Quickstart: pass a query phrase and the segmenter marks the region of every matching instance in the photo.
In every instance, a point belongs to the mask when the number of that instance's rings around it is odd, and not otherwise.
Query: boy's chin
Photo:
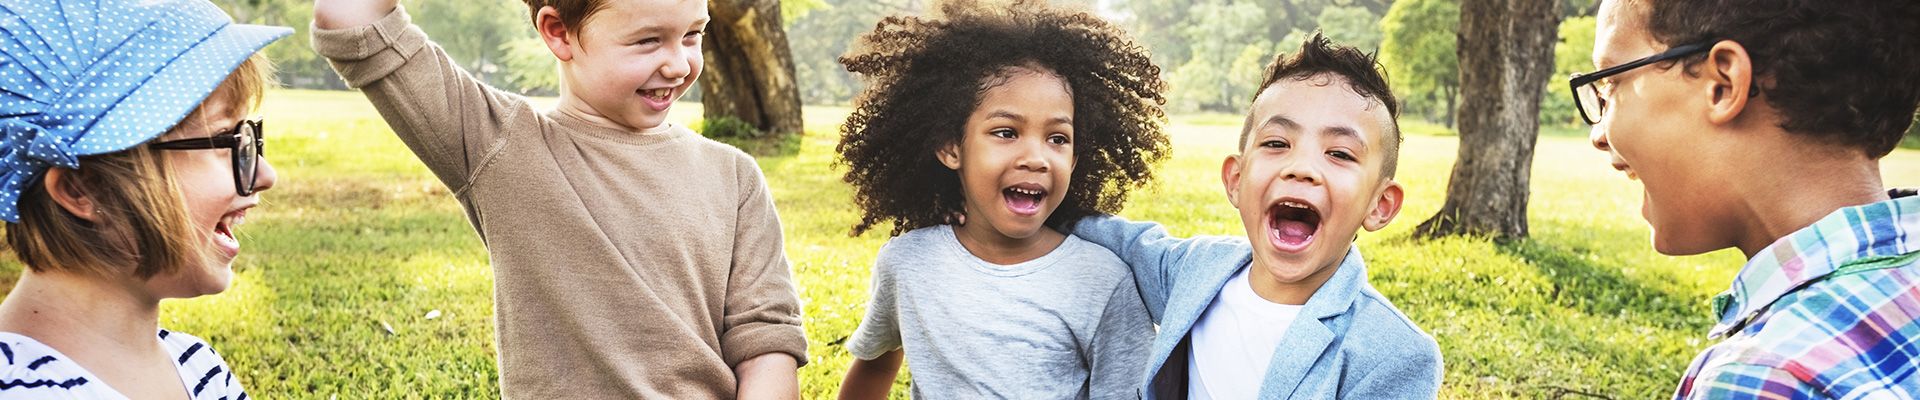
[[[1667,233],[1655,225],[1651,236],[1652,247],[1660,254],[1671,256],[1688,256],[1706,253],[1730,246],[1718,246],[1702,243],[1703,241],[1696,237]]]
[[[663,111],[656,113],[651,112],[651,110],[645,110],[633,113],[626,116],[622,119],[621,123],[626,125],[630,128],[637,130],[647,130],[657,128],[667,124],[667,111]]]
[[[1289,253],[1282,253],[1270,248],[1264,250],[1269,253],[1266,262],[1255,266],[1264,274],[1276,281],[1285,284],[1295,284],[1305,282],[1312,279],[1323,270],[1334,267],[1338,260],[1328,260],[1315,256],[1311,251],[1297,254]]]

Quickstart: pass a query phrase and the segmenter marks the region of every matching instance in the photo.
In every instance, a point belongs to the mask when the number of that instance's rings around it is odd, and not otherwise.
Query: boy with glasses
[[[1687,256],[1735,246],[1749,258],[1727,292],[1713,298],[1715,343],[1693,361],[1675,394],[1675,398],[1911,398],[1920,394],[1920,197],[1883,190],[1878,159],[1890,153],[1912,121],[1920,93],[1920,2],[1855,0],[1812,3],[1777,0],[1694,1],[1608,0],[1601,5],[1593,58],[1602,70],[1571,79],[1582,115],[1593,127],[1592,144],[1611,154],[1613,166],[1645,184],[1643,216],[1652,225],[1654,249],[1665,254]]]

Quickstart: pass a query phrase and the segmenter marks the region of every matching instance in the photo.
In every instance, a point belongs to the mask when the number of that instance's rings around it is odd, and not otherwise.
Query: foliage
[[[1169,107],[1176,111],[1211,111],[1238,112],[1250,100],[1261,79],[1259,75],[1271,51],[1272,43],[1263,37],[1264,27],[1259,7],[1250,3],[1211,2],[1197,6],[1191,11],[1195,22],[1180,33],[1188,38],[1208,38],[1190,43],[1193,58],[1174,70],[1170,85]]]
[[[1404,102],[1403,115],[1436,117],[1451,125],[1459,91],[1459,64],[1456,50],[1459,15],[1457,0],[1402,0],[1395,3],[1382,21],[1383,37],[1381,48],[1381,58],[1395,91]]]
[[[403,0],[402,4],[430,38],[445,48],[451,58],[469,72],[497,87],[544,93],[557,88],[552,56],[538,43],[523,2],[504,0],[474,1],[466,0]],[[312,50],[310,38],[312,0],[214,0],[240,22],[293,27],[296,33],[265,48],[266,55],[279,67],[278,76],[286,86],[298,88],[344,89],[344,85],[320,56]],[[539,67],[537,54],[546,59],[548,67]],[[537,46],[540,53],[531,52]]]
[[[803,102],[809,104],[846,104],[862,87],[862,83],[842,68],[837,59],[847,52],[852,41],[862,33],[872,30],[884,16],[902,13],[918,13],[924,5],[919,0],[821,0],[820,5],[786,21],[789,34],[788,38]]]
[[[1583,127],[1585,126],[1574,103],[1568,81],[1570,74],[1588,72],[1595,70],[1591,60],[1596,24],[1594,17],[1584,16],[1565,19],[1559,26],[1559,40],[1554,49],[1555,65],[1555,72],[1548,76],[1545,96],[1542,100],[1539,120],[1542,127],[1564,126]]]
[[[501,78],[507,85],[500,88],[530,95],[552,95],[557,93],[560,88],[558,62],[544,41],[535,35],[508,41],[501,45],[499,61]],[[687,94],[697,94],[697,89]]]
[[[1381,17],[1360,7],[1326,7],[1316,19],[1318,28],[1335,43],[1354,47],[1366,52],[1377,52],[1382,40]],[[1279,43],[1283,45],[1294,45],[1301,42],[1289,40]]]
[[[724,117],[717,119],[704,120],[698,127],[703,136],[715,139],[743,140],[754,139],[764,136],[763,132],[758,130],[751,124],[741,119],[730,117]]]

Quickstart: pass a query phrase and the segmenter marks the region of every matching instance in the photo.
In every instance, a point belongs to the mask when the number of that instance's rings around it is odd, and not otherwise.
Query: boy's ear
[[[959,142],[947,144],[936,151],[936,156],[943,165],[950,169],[958,171],[962,166],[961,159],[959,152]]]
[[[74,171],[68,169],[55,167],[48,170],[43,179],[43,183],[52,201],[61,206],[67,212],[81,219],[91,222],[99,223],[95,203],[85,189],[73,182],[74,177],[69,175]]]
[[[1708,52],[1703,76],[1711,86],[1712,93],[1708,116],[1711,123],[1718,124],[1728,123],[1740,115],[1745,109],[1748,100],[1753,94],[1753,69],[1750,56],[1741,44],[1730,40],[1722,40],[1715,44]]]
[[[1404,202],[1404,189],[1395,181],[1387,179],[1383,188],[1379,189],[1379,193],[1375,197],[1374,203],[1363,223],[1363,227],[1370,232],[1379,230],[1385,227],[1396,217]]]
[[[1224,189],[1230,204],[1238,208],[1237,195],[1238,188],[1238,183],[1241,178],[1242,172],[1239,164],[1241,160],[1239,155],[1228,155],[1223,161],[1221,169],[1221,178]]]
[[[551,6],[543,6],[536,15],[535,21],[535,27],[544,42],[556,58],[563,62],[570,61],[574,56],[576,41],[577,36],[570,36],[576,33],[569,30],[561,19],[557,9]]]

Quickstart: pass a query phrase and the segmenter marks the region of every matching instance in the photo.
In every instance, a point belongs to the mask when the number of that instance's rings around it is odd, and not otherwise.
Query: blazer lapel
[[[1204,313],[1230,278],[1241,269],[1250,265],[1252,253],[1248,251],[1234,263],[1204,268],[1194,268],[1192,276],[1184,277],[1175,283],[1159,330],[1154,342],[1146,392],[1150,394],[1163,393],[1178,389],[1173,393],[1184,393],[1186,376],[1162,376],[1174,373],[1185,374],[1186,355],[1172,357],[1175,350],[1190,351],[1187,347],[1179,346],[1188,338],[1191,328]],[[1156,386],[1175,383],[1182,384],[1177,388],[1165,388]],[[1167,365],[1170,359],[1177,359],[1183,364],[1178,366]]]
[[[1291,326],[1279,344],[1271,362],[1260,390],[1260,397],[1264,399],[1284,399],[1292,397],[1298,390],[1313,366],[1318,364],[1335,337],[1332,331],[1317,319],[1310,319],[1304,318],[1297,320]]]
[[[1345,332],[1347,314],[1365,277],[1364,263],[1355,245],[1342,261],[1334,275],[1311,296],[1282,338],[1271,359],[1260,393],[1262,399],[1286,399],[1301,395],[1313,395],[1313,391],[1301,392],[1302,387],[1312,385],[1305,380],[1318,367],[1331,367],[1335,357],[1327,352],[1333,346],[1339,334]]]

